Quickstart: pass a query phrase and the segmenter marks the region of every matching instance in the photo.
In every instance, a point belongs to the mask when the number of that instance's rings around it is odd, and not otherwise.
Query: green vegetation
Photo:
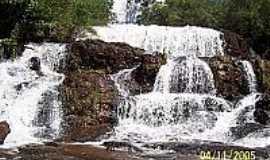
[[[5,12],[0,13],[0,27],[2,31],[0,33],[0,38],[15,37],[21,42],[30,41],[42,41],[46,40],[51,41],[67,41],[75,31],[82,28],[87,29],[94,25],[105,25],[110,20],[111,16],[110,10],[112,5],[112,0],[2,0],[0,3],[0,9]]]
[[[233,31],[243,35],[247,38],[249,38],[251,44],[259,54],[270,48],[270,0],[199,0],[166,0],[165,4],[157,3],[148,8],[144,8],[142,16],[140,18],[139,22],[143,24],[151,24],[166,25],[175,26],[192,25],[209,27],[219,29],[224,29]]]

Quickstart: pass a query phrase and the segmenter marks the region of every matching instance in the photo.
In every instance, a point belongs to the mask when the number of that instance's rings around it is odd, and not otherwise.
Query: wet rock
[[[238,125],[240,126],[230,128],[230,130],[232,134],[232,136],[234,139],[235,140],[243,138],[249,134],[255,132],[256,132],[263,129],[264,127],[263,125],[255,123],[245,123],[247,124]]]
[[[11,131],[9,127],[9,125],[6,121],[2,121],[1,123],[0,121],[0,144],[4,144],[4,142],[6,138]]]
[[[92,140],[97,137],[96,129],[100,129],[100,136],[105,132],[109,131],[110,125],[117,123],[116,116],[115,112],[118,101],[118,92],[114,85],[114,82],[110,78],[110,76],[105,74],[102,72],[92,71],[80,70],[73,72],[67,73],[61,91],[61,95],[63,103],[64,113],[64,120],[63,126],[65,129],[65,134],[70,140],[75,139],[81,141],[88,140]],[[110,124],[109,126],[99,127],[102,126],[105,124]]]
[[[269,124],[270,124],[270,96],[265,94],[255,103],[255,108],[254,115],[255,121],[259,122],[259,123],[264,125]]]
[[[150,148],[165,150],[172,150],[182,154],[189,155],[189,154],[196,155],[200,155],[202,151],[203,152],[211,152],[211,155],[216,154],[218,151],[222,153],[226,152],[229,153],[232,151],[235,152],[240,152],[240,151],[244,152],[248,152],[255,151],[256,158],[262,159],[266,159],[269,158],[269,151],[266,150],[262,148],[252,148],[237,146],[232,145],[219,142],[214,142],[198,140],[193,140],[189,142],[165,142],[145,144],[143,147]],[[234,157],[230,157],[229,159],[234,159]]]
[[[39,58],[37,57],[32,57],[31,59],[30,57],[29,64],[30,62],[29,67],[30,69],[35,71],[39,72],[41,68],[41,63]]]
[[[157,153],[153,153],[129,152],[121,150],[109,151],[101,147],[96,147],[91,145],[83,144],[82,145],[78,144],[64,144],[58,143],[60,144],[54,145],[31,144],[19,147],[17,151],[10,149],[0,149],[0,156],[2,159],[31,160],[150,160],[148,159],[155,160],[199,160],[199,156],[188,154],[183,154],[167,152]]]
[[[134,80],[133,86],[131,86],[131,93],[134,95],[138,94],[143,93],[151,92],[153,89],[157,74],[159,71],[160,67],[166,63],[166,59],[165,56],[158,53],[151,55],[146,55],[142,57],[142,62],[131,74],[132,80]]]
[[[122,43],[107,43],[100,40],[88,40],[84,41],[79,41],[75,42],[70,45],[70,54],[67,60],[67,69],[72,71],[78,69],[88,69],[103,70],[107,73],[116,73],[123,69],[132,68],[141,63],[142,56],[144,52],[144,50],[132,47],[126,44]]]
[[[217,87],[217,92],[218,96],[222,96],[228,100],[234,100],[238,98],[248,94],[249,93],[248,84],[246,77],[246,73],[243,72],[235,60],[230,56],[222,56],[218,57],[214,57],[209,59],[209,63],[210,67],[211,68],[214,75],[215,83],[216,89]]]
[[[162,54],[157,54],[147,55],[143,49],[135,48],[129,45],[124,43],[112,42],[110,43],[99,40],[86,40],[84,41],[78,41],[73,43],[69,46],[69,50],[70,54],[67,58],[67,67],[66,65],[68,71],[73,71],[79,69],[87,69],[102,70],[106,73],[112,74],[124,69],[133,68],[141,64],[144,64],[144,69],[153,70],[155,64],[159,64],[163,59]]]
[[[129,151],[127,152],[131,152],[133,151],[142,153],[143,151],[142,149],[136,146],[131,143],[127,142],[126,142],[110,141],[106,141],[108,142],[104,142],[103,145],[104,146],[106,147],[106,150],[111,151],[115,151],[113,150],[121,148],[125,148]]]

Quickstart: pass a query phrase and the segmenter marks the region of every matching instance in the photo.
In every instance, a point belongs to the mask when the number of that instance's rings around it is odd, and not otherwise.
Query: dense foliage
[[[199,0],[166,0],[164,4],[162,3],[157,3],[148,8],[143,9],[143,13],[139,21],[144,24],[151,24],[166,25],[177,26],[190,25],[203,26],[210,27],[218,29],[224,29],[231,30],[243,35],[248,38],[253,46],[260,54],[270,47],[270,0]]]
[[[30,41],[43,40],[47,38],[51,40],[66,40],[66,38],[70,37],[71,33],[75,30],[82,27],[87,28],[93,25],[103,25],[107,23],[110,19],[111,15],[110,11],[112,4],[112,0],[2,0],[0,3],[0,7],[1,11],[5,11],[0,14],[0,28],[5,30],[1,33],[1,38],[10,36],[14,35],[22,41]]]

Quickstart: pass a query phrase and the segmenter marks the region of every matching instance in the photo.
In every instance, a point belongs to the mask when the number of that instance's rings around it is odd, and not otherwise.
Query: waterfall
[[[224,43],[222,38],[223,34],[221,32],[206,28],[190,26],[180,27],[171,27],[151,25],[152,26],[141,26],[133,24],[115,24],[104,27],[94,27],[97,33],[98,38],[107,42],[122,42],[127,43],[134,47],[142,48],[150,52],[156,51],[168,54],[169,58],[175,58],[183,56],[209,57],[212,57],[216,55],[223,55],[223,43]]]
[[[257,92],[257,84],[256,75],[253,69],[252,65],[249,61],[243,60],[241,61],[240,62],[242,66],[244,71],[245,71],[248,83],[249,91],[252,92],[250,93]]]
[[[128,96],[128,89],[123,80],[131,79],[130,74],[134,69],[123,70],[112,76],[118,86],[120,92],[124,93],[125,97],[118,108],[119,124],[115,129],[115,135],[110,138],[122,140],[127,139],[134,141],[155,141],[159,140],[168,141],[172,139],[191,138],[198,138],[208,131],[215,127],[215,125],[221,113],[229,113],[232,108],[230,103],[223,99],[215,96],[216,92],[213,73],[208,65],[203,59],[219,55],[223,55],[223,48],[222,33],[211,29],[190,26],[182,27],[142,26],[132,25],[112,25],[108,27],[95,27],[99,36],[106,41],[126,42],[136,47],[144,48],[147,54],[154,51],[160,51],[167,55],[167,63],[161,67],[157,75],[153,91],[149,93],[132,96]]]
[[[115,13],[117,22],[120,23],[124,23],[126,22],[127,10],[127,6],[128,2],[125,0],[114,0],[113,9],[112,7],[112,12]]]
[[[167,55],[167,63],[161,67],[156,77],[153,92],[130,96],[128,93],[128,88],[127,81],[131,79],[130,74],[134,69],[123,70],[112,76],[120,92],[125,96],[118,107],[118,115],[119,123],[114,129],[114,134],[108,139],[112,140],[129,141],[134,143],[155,142],[162,142],[181,141],[187,139],[198,139],[231,143],[238,145],[255,147],[268,145],[270,132],[268,128],[260,132],[251,133],[243,138],[235,138],[233,129],[246,124],[256,124],[254,118],[255,104],[261,95],[256,92],[256,77],[252,65],[249,61],[241,61],[240,63],[246,76],[251,94],[243,98],[235,105],[221,97],[216,97],[215,79],[210,67],[205,60],[211,57],[220,56],[224,56],[223,47],[223,33],[212,29],[192,26],[178,27],[159,26],[155,25],[146,26],[134,24],[118,24],[120,23],[106,26],[100,26],[94,27],[97,34],[97,38],[107,42],[121,42],[126,43],[132,46],[145,49],[145,54],[150,54],[156,51]],[[123,16],[118,16],[118,22],[133,23],[137,21],[134,19],[138,13],[141,1],[124,1],[115,0],[116,14]],[[252,143],[247,143],[250,138]],[[159,0],[160,3],[165,1]]]
[[[126,69],[122,70],[119,72],[113,75],[111,75],[111,79],[114,81],[117,88],[120,93],[120,96],[127,97],[129,96],[129,86],[128,86],[130,82],[129,82],[131,79],[131,75],[132,71],[133,71],[138,67],[135,67],[131,69]]]
[[[146,7],[155,1],[158,2],[164,2],[164,0],[126,0],[114,0],[114,5],[113,3],[112,11],[116,16],[115,18],[117,23],[136,23],[137,21],[138,16],[141,15],[141,9],[143,6]],[[147,6],[144,6],[145,5]]]
[[[156,81],[154,87],[154,91],[156,92],[171,93],[169,92],[178,93],[207,93],[215,95],[216,91],[214,81],[214,77],[212,72],[210,68],[207,63],[200,59],[195,57],[192,58],[188,57],[182,57],[179,59],[177,59],[173,61],[168,60],[170,61],[165,65],[163,66],[157,76]]]
[[[61,114],[61,103],[58,99],[58,92],[57,87],[64,79],[64,75],[55,71],[59,70],[64,65],[63,60],[66,54],[66,49],[65,45],[49,43],[45,43],[41,45],[33,44],[28,44],[22,56],[13,61],[8,61],[0,63],[0,112],[0,120],[5,120],[10,124],[11,132],[8,136],[5,142],[5,146],[17,146],[17,145],[35,142],[39,142],[40,139],[45,137],[50,138],[57,136],[60,132]],[[30,70],[30,59],[36,56],[40,61],[41,70],[39,71]]]

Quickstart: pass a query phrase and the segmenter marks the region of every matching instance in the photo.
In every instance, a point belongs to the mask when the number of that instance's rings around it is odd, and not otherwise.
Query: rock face
[[[131,74],[132,79],[134,83],[132,84],[135,85],[131,87],[131,93],[134,95],[138,94],[143,93],[151,92],[153,89],[155,81],[157,74],[159,71],[160,67],[166,63],[166,58],[162,55],[158,53],[151,55],[145,55],[142,57],[142,61],[141,65],[134,70]]]
[[[94,139],[106,132],[110,131],[110,127],[115,123],[114,116],[113,114],[117,106],[116,102],[118,94],[113,82],[108,75],[94,71],[78,70],[78,71],[67,73],[63,85],[63,91],[64,115],[66,124],[64,124],[67,135],[68,135],[67,140],[85,141]]]
[[[126,44],[122,43],[108,43],[98,40],[88,40],[75,42],[70,46],[70,53],[68,60],[67,66],[69,70],[84,69],[88,69],[103,70],[107,73],[116,73],[123,69],[132,68],[135,66],[140,64],[144,50],[132,47]]]
[[[209,59],[209,64],[211,68],[214,75],[217,91],[218,96],[222,96],[228,100],[233,100],[238,97],[249,94],[247,83],[247,79],[246,81],[245,75],[235,60],[230,56],[223,56],[221,57],[214,57]]]
[[[0,144],[4,144],[4,142],[7,136],[11,131],[10,130],[9,125],[6,121],[2,121],[1,123],[0,121]]]
[[[265,125],[270,124],[270,96],[266,94],[265,94],[260,98],[261,99],[257,101],[255,105],[255,110],[254,114],[255,120],[256,121],[261,124]]]
[[[41,68],[41,63],[39,58],[37,57],[33,57],[29,60],[30,66],[28,67],[32,70],[39,72]]]

